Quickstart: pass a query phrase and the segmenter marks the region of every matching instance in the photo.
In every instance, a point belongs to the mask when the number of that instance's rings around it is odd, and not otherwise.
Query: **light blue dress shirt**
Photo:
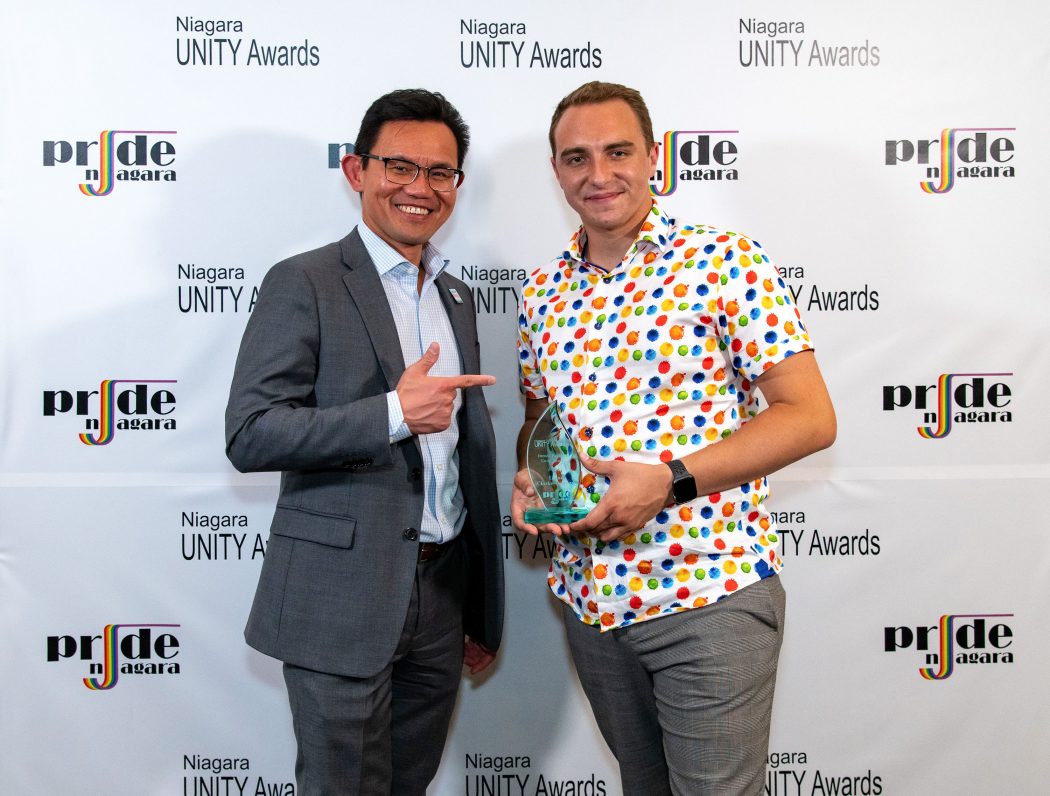
[[[429,242],[423,250],[421,259],[425,274],[422,290],[417,292],[418,270],[363,223],[356,228],[379,274],[396,326],[406,367],[418,361],[432,342],[439,342],[441,355],[429,373],[436,376],[462,375],[462,365],[456,341],[435,281],[449,263]],[[417,435],[423,459],[425,495],[419,541],[443,543],[455,538],[462,528],[466,514],[458,477],[459,467],[457,448],[459,433],[455,420],[463,399],[457,390],[453,408],[453,421],[444,432]],[[390,440],[392,444],[411,436],[396,391],[387,393]]]

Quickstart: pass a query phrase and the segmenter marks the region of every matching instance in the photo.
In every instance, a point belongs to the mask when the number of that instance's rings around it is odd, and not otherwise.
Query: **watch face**
[[[690,476],[686,476],[680,480],[676,480],[674,487],[674,495],[677,502],[682,503],[692,500],[696,497],[697,493],[694,479]]]
[[[696,483],[694,478],[679,460],[672,460],[669,464],[673,474],[673,479],[672,490],[676,503],[682,503],[690,501],[697,497],[697,492]]]

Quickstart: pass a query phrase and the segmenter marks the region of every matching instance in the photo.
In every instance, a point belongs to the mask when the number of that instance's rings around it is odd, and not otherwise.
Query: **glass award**
[[[530,435],[526,452],[526,464],[540,506],[526,509],[524,517],[527,523],[534,525],[571,523],[586,516],[590,509],[589,495],[582,485],[586,473],[578,456],[572,436],[559,415],[557,404],[552,402],[537,421]]]

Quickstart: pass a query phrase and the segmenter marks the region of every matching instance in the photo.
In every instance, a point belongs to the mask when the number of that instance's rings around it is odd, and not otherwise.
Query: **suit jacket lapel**
[[[480,364],[475,343],[476,337],[476,319],[470,294],[463,296],[459,286],[444,272],[436,281],[442,303],[450,322],[457,343],[464,374],[475,374],[480,372]],[[462,303],[455,302],[451,290],[456,290],[458,295],[463,299]]]
[[[375,353],[391,390],[395,388],[405,368],[405,364],[395,323],[380,277],[356,229],[339,241],[343,259],[348,268],[343,280],[368,332]]]

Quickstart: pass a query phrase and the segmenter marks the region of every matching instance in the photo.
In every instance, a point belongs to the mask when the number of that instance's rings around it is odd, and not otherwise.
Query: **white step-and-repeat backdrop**
[[[561,251],[574,224],[548,165],[547,124],[557,99],[591,78],[629,83],[647,98],[664,155],[653,189],[677,216],[755,235],[779,264],[808,322],[840,417],[838,444],[772,479],[790,605],[768,766],[768,794],[1037,794],[1050,787],[1047,675],[1050,548],[1042,499],[1050,488],[1050,436],[1039,406],[1050,385],[1046,224],[1050,118],[1050,13],[1037,3],[931,2],[840,3],[558,2],[157,2],[9,4],[0,31],[0,254],[3,270],[0,515],[0,793],[235,796],[293,793],[294,746],[279,664],[245,647],[241,635],[267,539],[278,475],[240,476],[223,456],[223,412],[236,349],[263,274],[277,260],[339,238],[358,220],[359,204],[337,167],[370,100],[393,88],[421,86],[445,92],[473,128],[459,208],[437,241],[475,293],[485,369],[500,380],[488,393],[500,448],[498,480],[505,503],[514,467],[513,441],[521,416],[514,350],[516,305],[524,271]],[[551,542],[516,536],[505,517],[507,633],[498,667],[465,683],[434,794],[616,796],[620,785],[570,665],[545,574]]]

